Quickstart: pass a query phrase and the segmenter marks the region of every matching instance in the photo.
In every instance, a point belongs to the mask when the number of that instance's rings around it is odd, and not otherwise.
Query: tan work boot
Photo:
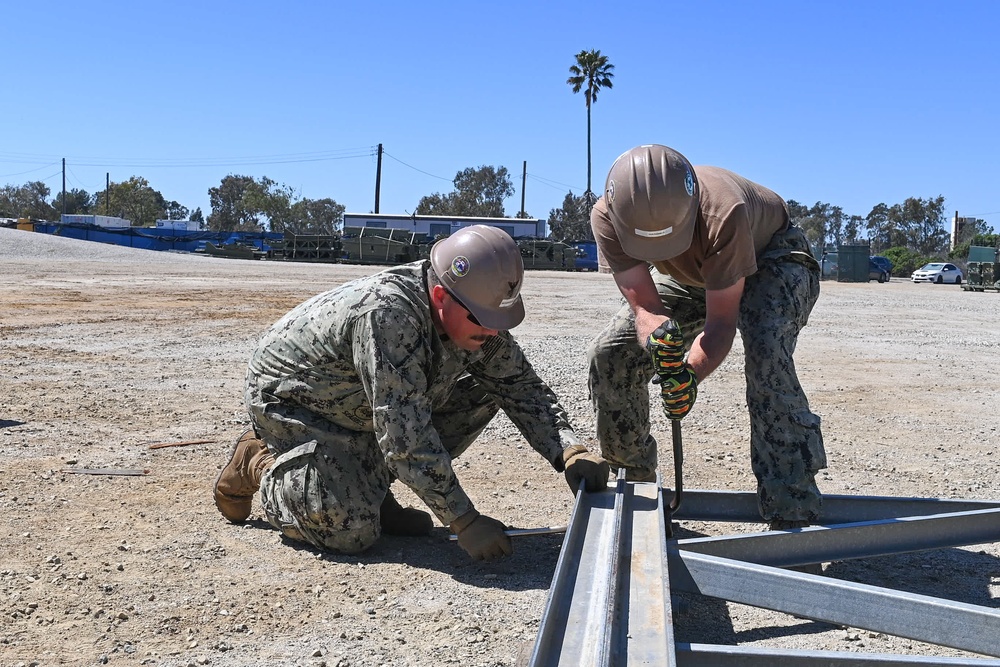
[[[257,438],[253,429],[248,429],[237,441],[230,459],[217,478],[214,488],[215,503],[220,512],[231,522],[238,523],[245,521],[251,513],[253,497],[259,488],[261,479],[265,471],[273,465],[275,460],[263,441]]]

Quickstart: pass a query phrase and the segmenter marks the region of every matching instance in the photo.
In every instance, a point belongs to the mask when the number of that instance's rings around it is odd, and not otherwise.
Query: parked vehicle
[[[891,276],[893,265],[891,261],[887,258],[883,256],[871,256],[870,260],[874,262]]]
[[[890,278],[890,273],[870,258],[869,265],[869,275],[868,277],[869,281],[876,280],[880,283],[888,282]]]
[[[823,278],[836,278],[839,270],[838,256],[838,252],[824,252],[820,259],[821,269]]]
[[[910,275],[913,282],[932,282],[937,284],[948,283],[961,284],[963,277],[962,271],[955,264],[938,262],[926,264]]]

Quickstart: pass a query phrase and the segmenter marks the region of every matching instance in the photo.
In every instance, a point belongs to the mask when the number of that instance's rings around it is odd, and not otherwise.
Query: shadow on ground
[[[382,536],[372,548],[359,555],[345,555],[323,551],[311,545],[281,537],[281,544],[285,547],[312,554],[322,561],[350,564],[366,564],[385,563],[404,564],[410,567],[437,571],[447,574],[459,582],[477,587],[516,591],[549,589],[562,544],[563,534],[551,534],[513,537],[514,552],[511,556],[492,562],[474,562],[455,542],[448,539],[450,530],[437,526],[429,536],[419,537]],[[245,523],[255,529],[277,532],[265,519],[251,519]]]

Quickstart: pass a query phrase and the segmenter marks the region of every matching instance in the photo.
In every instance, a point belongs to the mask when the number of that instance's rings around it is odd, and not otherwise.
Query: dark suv
[[[891,273],[893,266],[892,262],[888,258],[881,256],[871,256],[869,260],[877,265],[889,275],[891,276]]]
[[[876,280],[880,283],[887,282],[890,278],[890,273],[871,258],[869,262],[869,280]]]

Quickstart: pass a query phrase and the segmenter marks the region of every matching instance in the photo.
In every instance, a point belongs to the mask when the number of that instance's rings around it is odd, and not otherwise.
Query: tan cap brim
[[[482,326],[486,328],[504,331],[512,329],[519,325],[524,320],[525,312],[523,302],[520,293],[508,304],[503,304],[496,308],[476,307],[463,304]]]
[[[656,232],[647,232],[635,229],[622,224],[614,224],[622,248],[629,257],[649,262],[653,262],[672,259],[686,251],[691,245],[695,225],[693,220],[665,228]]]

